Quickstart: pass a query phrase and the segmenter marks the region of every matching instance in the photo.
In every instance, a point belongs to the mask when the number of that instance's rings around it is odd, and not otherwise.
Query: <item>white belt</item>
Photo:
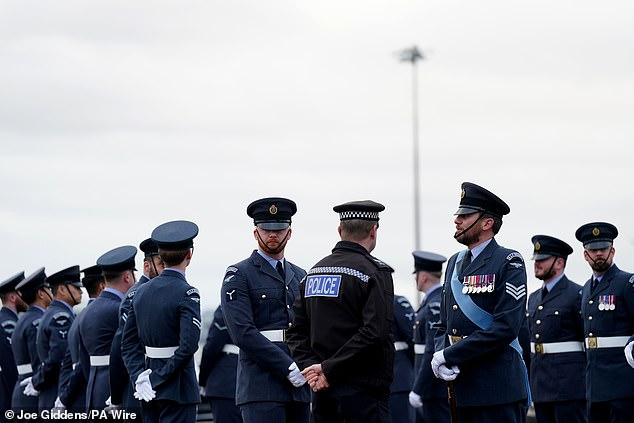
[[[426,345],[424,344],[414,344],[414,353],[417,354],[423,354],[425,353]]]
[[[585,338],[585,345],[586,349],[605,348],[614,348],[618,347],[622,348],[625,347],[629,338],[628,336],[615,336],[611,337],[589,337]]]
[[[531,342],[530,345],[531,353],[542,354],[562,353],[571,352],[580,352],[584,351],[584,347],[583,342],[577,341],[570,341],[566,342],[542,343],[537,343]]]
[[[285,342],[286,340],[286,331],[282,329],[278,330],[268,330],[260,331],[260,333],[270,341],[273,342]]]
[[[72,363],[72,369],[74,370],[79,364],[80,363]]]
[[[109,364],[109,360],[110,356],[108,355],[100,355],[98,356],[90,356],[90,365],[93,366],[97,367],[104,366],[108,366]]]
[[[30,363],[26,363],[28,364],[18,365],[17,367],[17,371],[19,375],[24,375],[29,374],[33,372],[32,367]]]
[[[394,346],[396,352],[397,351],[407,350],[409,347],[407,343],[402,341],[396,341],[398,342],[394,342]]]
[[[150,347],[146,346],[145,348],[146,356],[149,358],[155,358],[164,359],[171,358],[175,352],[178,348],[177,346],[171,347]]]
[[[239,354],[240,349],[239,348],[237,345],[231,344],[225,344],[222,349],[223,352],[230,354]]]

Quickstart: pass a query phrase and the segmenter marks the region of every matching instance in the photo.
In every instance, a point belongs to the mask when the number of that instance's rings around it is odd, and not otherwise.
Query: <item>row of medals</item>
[[[491,281],[484,281],[484,283],[474,280],[470,280],[469,281],[470,277],[465,277],[465,281],[463,283],[462,294],[484,293],[486,292],[490,293],[494,291],[494,281],[490,280]]]
[[[614,295],[601,295],[603,296],[599,296],[599,301],[598,310],[601,311],[611,311],[615,310],[615,299],[616,299]]]

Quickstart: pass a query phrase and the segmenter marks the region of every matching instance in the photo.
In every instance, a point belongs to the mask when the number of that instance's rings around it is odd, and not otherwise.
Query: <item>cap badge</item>
[[[462,189],[461,192],[461,199],[465,197],[466,194],[465,189]]]
[[[534,247],[536,251],[539,251],[541,247],[541,244],[538,242],[536,242]]]
[[[273,215],[277,214],[278,210],[278,209],[275,204],[274,204],[269,207],[269,212],[272,216]]]
[[[599,228],[595,227],[594,229],[593,227],[592,233],[595,237],[598,236],[599,236],[600,232]]]

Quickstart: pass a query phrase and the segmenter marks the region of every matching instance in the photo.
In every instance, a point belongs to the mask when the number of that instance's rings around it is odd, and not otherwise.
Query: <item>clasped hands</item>
[[[301,373],[306,379],[309,385],[314,392],[317,392],[327,388],[330,386],[322,369],[321,364],[315,364],[308,367],[301,371]]]

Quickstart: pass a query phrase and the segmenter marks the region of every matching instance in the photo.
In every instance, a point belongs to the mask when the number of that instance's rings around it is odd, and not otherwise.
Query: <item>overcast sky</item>
[[[109,1],[3,2],[0,9],[0,280],[23,270],[28,274],[45,265],[48,275],[75,264],[86,268],[107,250],[122,245],[138,245],[158,225],[169,220],[190,219],[201,227],[187,280],[202,291],[203,307],[216,307],[225,267],[246,258],[256,246],[245,207],[258,197],[279,196],[291,197],[299,205],[286,258],[307,269],[328,253],[337,240],[335,205],[349,200],[372,199],[385,205],[375,255],[395,267],[395,290],[414,299],[411,252],[414,248],[412,162],[412,66],[397,60],[397,51],[417,44],[426,57],[419,65],[422,248],[449,256],[463,247],[452,239],[461,181],[471,181],[491,189],[511,206],[497,241],[524,254],[532,291],[539,285],[533,278],[530,236],[541,233],[565,239],[575,250],[566,270],[569,277],[582,284],[591,274],[573,233],[581,224],[602,219],[618,226],[615,261],[623,270],[634,271],[634,236],[632,178],[632,143],[634,131],[634,4],[630,1],[370,1],[303,0],[161,1]]]

